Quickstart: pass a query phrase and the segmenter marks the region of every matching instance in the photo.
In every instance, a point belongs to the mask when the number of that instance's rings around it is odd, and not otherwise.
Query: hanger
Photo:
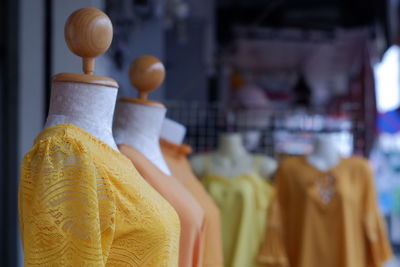
[[[120,101],[125,102],[129,102],[137,104],[154,106],[159,107],[166,108],[162,103],[148,99],[148,94],[157,89],[161,85],[164,80],[165,76],[165,68],[161,61],[157,58],[153,56],[147,55],[143,55],[132,62],[129,72],[129,77],[132,85],[137,89],[138,93],[138,98],[131,98],[125,97],[120,99]]]
[[[95,58],[107,51],[111,43],[113,35],[113,29],[112,24],[108,16],[97,8],[83,8],[74,12],[69,16],[64,29],[64,33],[67,45],[73,53],[82,58],[83,74],[73,73],[62,73],[58,74],[53,77],[53,82],[73,82],[82,83],[119,88],[118,84],[114,79],[107,77],[93,75],[95,67]]]

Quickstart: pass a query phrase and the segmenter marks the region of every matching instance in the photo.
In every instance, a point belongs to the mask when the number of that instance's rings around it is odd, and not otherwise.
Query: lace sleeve
[[[64,137],[52,137],[47,139],[39,141],[25,157],[22,164],[19,194],[19,214],[24,256],[25,266],[105,266],[114,234],[114,226],[115,206],[108,180],[98,172],[91,156],[81,144],[75,140]]]

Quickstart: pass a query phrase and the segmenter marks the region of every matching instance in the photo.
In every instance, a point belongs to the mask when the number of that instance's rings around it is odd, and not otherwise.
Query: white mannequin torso
[[[183,141],[186,134],[186,127],[183,125],[179,123],[168,118],[165,118],[162,125],[161,132],[161,138],[162,138],[174,144],[178,144],[178,145],[182,144]]]
[[[55,82],[52,86],[49,113],[46,121],[45,128],[60,124],[67,123],[73,124],[88,132],[114,149],[118,151],[117,147],[112,134],[112,122],[118,89],[116,88],[98,85],[72,82]]]
[[[135,148],[167,175],[172,175],[162,155],[159,142],[161,127],[166,113],[166,109],[158,106],[146,105],[119,101],[117,104],[115,121],[114,122],[114,136],[117,144],[125,144]]]
[[[226,177],[236,177],[240,175],[253,172],[256,164],[255,160],[260,160],[258,168],[259,173],[258,174],[263,177],[270,177],[275,171],[277,167],[275,160],[265,156],[261,156],[257,158],[253,155],[247,152],[243,145],[241,135],[237,133],[231,133],[227,134],[221,134],[218,149],[210,155],[212,159],[210,163],[209,170],[206,169],[209,159],[207,155],[197,155],[191,158],[190,162],[195,173],[200,177],[204,176],[207,171]]]
[[[333,168],[339,164],[341,157],[341,155],[334,141],[334,136],[327,134],[320,134],[315,137],[314,143],[314,147],[313,152],[309,155],[307,157],[309,164],[322,171],[327,171]]]

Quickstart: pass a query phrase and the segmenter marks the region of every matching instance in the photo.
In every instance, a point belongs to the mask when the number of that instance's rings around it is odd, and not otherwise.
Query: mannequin
[[[49,113],[46,121],[45,128],[47,128],[58,124],[71,123],[83,129],[104,142],[114,149],[118,150],[112,135],[112,121],[114,109],[118,88],[118,83],[111,78],[93,75],[94,69],[94,58],[104,53],[110,45],[112,40],[112,26],[109,18],[105,19],[98,14],[102,11],[97,10],[92,14],[99,16],[98,20],[93,20],[88,22],[89,25],[79,25],[75,22],[78,15],[74,14],[68,18],[65,28],[65,35],[68,46],[73,53],[83,58],[83,68],[84,74],[64,73],[59,74],[53,77]],[[82,11],[87,13],[79,15],[86,16],[95,9],[89,9]],[[107,36],[105,38],[94,38],[99,35]]]
[[[117,93],[117,88],[112,88],[104,86],[67,82],[53,82],[50,104],[49,114],[46,121],[45,128],[59,124],[70,123],[79,127],[90,133],[107,144],[114,149],[118,150],[112,135],[112,121]]]
[[[235,176],[250,172],[253,170],[255,163],[255,159],[253,155],[248,152],[243,145],[241,134],[237,133],[225,133],[220,136],[218,147],[216,151],[211,154],[212,158],[211,168],[214,173],[227,177],[235,177]],[[270,177],[275,171],[277,167],[276,161],[266,156],[259,156],[259,174],[263,177]],[[205,171],[207,156],[205,155],[196,155],[191,160],[191,164],[194,171],[200,178],[205,174],[206,170]]]
[[[157,88],[163,81],[165,73],[162,63],[156,58],[152,56],[141,56],[133,62],[130,69],[130,78],[132,83],[139,91],[139,98],[123,98],[118,102],[114,127],[115,139],[120,150],[132,163],[147,182],[173,206],[179,217],[181,224],[179,252],[179,267],[186,267],[202,266],[204,250],[204,213],[197,201],[171,173],[161,152],[160,141],[160,133],[163,121],[165,117],[166,109],[161,103],[153,101],[147,99],[147,94]]]
[[[162,125],[161,134],[161,138],[162,138],[172,143],[180,145],[183,141],[186,134],[186,127],[183,125],[179,123],[168,118],[165,118]]]
[[[220,209],[221,221],[222,240],[224,251],[224,260],[225,266],[257,266],[256,261],[257,254],[262,240],[260,239],[265,228],[267,208],[273,192],[272,187],[269,183],[265,182],[262,178],[269,178],[276,167],[275,161],[263,156],[250,154],[244,147],[241,134],[237,133],[225,133],[220,136],[218,147],[216,151],[208,154],[195,156],[192,160],[192,165],[194,170],[202,180],[203,185]]]
[[[156,165],[164,174],[171,175],[170,171],[167,166],[161,152],[159,142],[160,133],[162,125],[166,112],[166,108],[161,103],[147,99],[147,94],[160,86],[163,81],[165,76],[165,72],[163,64],[155,57],[146,55],[135,60],[132,64],[130,70],[130,78],[131,82],[139,91],[139,98],[123,98],[117,103],[116,114],[114,125],[114,136],[117,143],[129,145],[141,152],[145,157]]]
[[[314,144],[314,149],[311,154],[307,156],[307,160],[309,164],[318,169],[322,171],[327,171],[333,168],[339,164],[341,159],[340,153],[334,140],[334,136],[329,134],[319,134],[315,137]]]
[[[186,133],[186,127],[179,123],[170,119],[166,118],[163,123],[160,141],[162,152],[171,171],[174,176],[191,194],[195,198],[202,208],[204,212],[205,222],[204,226],[205,236],[204,245],[205,243],[204,254],[204,266],[211,266],[220,267],[224,266],[222,243],[220,211],[212,199],[198,179],[194,174],[187,157],[192,153],[191,147],[185,144],[182,144]]]
[[[83,69],[85,74],[62,73],[54,76],[50,113],[45,129],[37,136],[31,149],[24,157],[21,167],[18,204],[21,230],[21,238],[24,249],[24,266],[162,266],[177,266],[179,258],[179,238],[181,230],[179,217],[175,210],[138,172],[130,160],[109,146],[113,144],[110,129],[117,84],[113,79],[92,75],[94,68],[93,58],[106,50],[112,40],[112,25],[106,14],[96,8],[83,8],[71,13],[65,27],[65,35],[69,48],[78,55],[83,57]]]
[[[316,135],[314,143],[314,151],[306,157],[290,157],[282,161],[276,176],[275,195],[274,201],[269,214],[269,221],[277,223],[267,225],[264,243],[260,250],[259,259],[261,264],[274,266],[282,264],[293,266],[322,266],[326,267],[375,266],[384,266],[384,262],[392,257],[390,243],[387,237],[385,223],[380,213],[377,203],[372,169],[368,160],[360,157],[341,158],[334,140],[333,134],[324,134]],[[321,240],[330,240],[322,243]],[[316,254],[315,251],[324,251]],[[296,222],[302,223],[293,223],[295,217]]]

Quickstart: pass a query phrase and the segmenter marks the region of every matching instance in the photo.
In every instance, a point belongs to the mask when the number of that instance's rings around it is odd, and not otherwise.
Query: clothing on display
[[[378,209],[372,174],[368,161],[357,157],[341,158],[339,164],[327,171],[320,171],[309,163],[306,157],[293,157],[281,163],[276,176],[276,193],[270,210],[265,240],[259,255],[259,262],[266,266],[315,267],[319,266],[330,267],[378,267],[391,257],[391,249],[386,234],[384,222]]]
[[[205,237],[204,228],[204,216],[203,211],[197,202],[193,197],[181,184],[176,178],[165,174],[143,155],[137,150],[127,145],[119,145],[120,151],[129,158],[142,176],[174,207],[178,214],[181,222],[180,256],[179,265],[181,267],[198,267],[202,266],[203,255],[204,251],[204,241]]]
[[[93,75],[95,57],[105,52],[112,40],[112,24],[106,14],[96,8],[82,8],[72,13],[65,24],[65,38],[71,51],[83,58],[82,63],[83,74],[75,73],[61,73],[54,76],[52,80],[51,101],[45,130],[37,137],[29,153],[25,155],[22,165],[19,192],[19,214],[25,266],[177,266],[179,258],[180,222],[177,213],[167,201],[143,179],[131,162],[118,151],[111,130],[118,83],[111,78]]]
[[[113,128],[114,137],[117,144],[126,144],[136,149],[148,159],[159,169],[166,175],[171,175],[166,163],[162,156],[159,141],[159,137],[162,124],[164,120],[167,109],[162,103],[148,99],[148,94],[156,89],[163,83],[165,75],[165,69],[163,63],[156,57],[149,55],[143,55],[132,61],[128,76],[131,83],[138,93],[138,97],[133,98],[129,97],[120,98],[118,102]]]
[[[87,132],[71,124],[62,124],[45,129],[36,139],[34,146],[23,160],[19,196],[19,211],[22,240],[24,251],[25,266],[171,266],[177,266],[180,229],[179,219],[174,209],[145,181],[127,158]]]
[[[188,145],[182,144],[181,145],[175,144],[164,139],[160,139],[161,149],[168,166],[172,173],[185,187],[195,198],[201,206],[204,212],[205,220],[205,242],[203,266],[221,267],[224,266],[222,247],[221,230],[221,224],[220,213],[216,205],[207,193],[200,182],[195,176],[187,159],[187,157],[192,151]]]
[[[232,267],[253,266],[257,266],[256,258],[261,244],[266,225],[266,216],[268,204],[273,191],[271,186],[259,176],[260,159],[255,156],[253,169],[251,172],[238,175],[234,177],[225,177],[212,171],[212,153],[208,157],[205,174],[202,178],[202,182],[209,193],[220,209],[222,236],[224,252],[225,266]]]
[[[213,267],[381,267],[392,255],[383,218],[378,207],[372,172],[368,160],[357,157],[343,157],[357,153],[368,156],[374,137],[375,112],[374,78],[369,47],[370,29],[317,30],[289,28],[276,29],[263,26],[278,19],[280,11],[252,26],[230,26],[229,44],[213,35],[223,28],[213,15],[206,16],[209,21],[200,20],[203,5],[209,11],[215,9],[221,18],[241,10],[241,5],[206,1],[194,9],[191,1],[124,1],[108,0],[105,9],[126,19],[115,22],[119,29],[114,29],[107,15],[97,8],[82,8],[72,13],[67,20],[64,31],[67,47],[82,60],[82,73],[61,73],[52,77],[49,110],[45,125],[22,162],[18,198],[20,230],[22,238],[24,266]],[[386,207],[386,216],[400,211],[400,184],[397,180],[400,169],[400,109],[380,115],[378,122],[379,130],[395,136],[381,136],[375,158],[379,178],[376,183]],[[166,61],[178,64],[165,87],[153,98],[165,100],[166,104],[150,99],[149,95],[162,85],[166,76],[164,64],[153,55],[142,55],[131,62],[127,76],[124,62],[160,38],[147,39],[149,31],[166,36],[155,51],[167,50]],[[104,65],[99,68],[109,74],[125,75],[121,85],[109,77],[94,75],[96,58],[104,54]],[[122,42],[135,51],[120,50],[121,39],[111,53],[105,54],[112,42],[114,32],[116,37],[136,35]],[[210,72],[201,71],[205,64],[188,56],[191,51],[209,51],[205,66]],[[16,154],[9,139],[17,144],[20,138],[4,138],[6,155]],[[11,216],[15,208],[6,202],[4,213]],[[304,17],[296,11],[289,14],[288,21]],[[181,89],[176,84],[183,77],[191,80]],[[6,102],[5,120],[14,117]],[[214,46],[223,52],[212,61]],[[47,45],[58,51],[59,39]],[[26,118],[39,118],[36,123],[41,127],[42,115],[33,115]],[[13,173],[7,160],[5,174]],[[176,47],[175,32],[182,42]],[[0,226],[8,231],[10,221]],[[400,241],[400,227],[390,227],[395,229]],[[5,191],[13,186],[7,179]],[[128,79],[134,92],[128,92]],[[19,134],[17,127],[8,132]],[[24,118],[29,107],[19,117]],[[138,97],[127,97],[136,92]],[[133,44],[132,39],[143,41]],[[7,250],[5,254],[18,254]]]
[[[116,112],[116,117],[114,125],[115,138],[121,152],[128,157],[141,174],[176,210],[181,222],[181,231],[179,261],[179,267],[201,267],[203,263],[205,232],[204,212],[195,199],[171,173],[161,152],[159,138],[166,111],[165,107],[162,103],[154,101],[148,99],[148,93],[156,89],[163,81],[165,74],[164,66],[158,58],[148,55],[144,55],[133,61],[129,73],[130,80],[139,93],[138,98],[124,98],[120,100],[119,107]]]

